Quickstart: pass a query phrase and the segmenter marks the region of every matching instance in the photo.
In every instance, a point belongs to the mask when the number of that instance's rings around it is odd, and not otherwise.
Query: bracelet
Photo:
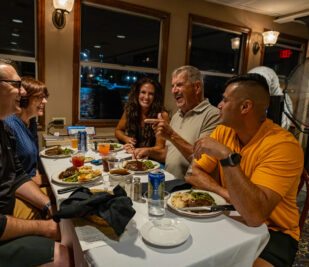
[[[42,213],[47,214],[50,206],[52,205],[51,202],[49,202],[44,206],[43,211],[44,212]]]

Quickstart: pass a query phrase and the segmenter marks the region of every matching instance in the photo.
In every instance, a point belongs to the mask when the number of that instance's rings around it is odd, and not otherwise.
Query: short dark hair
[[[233,83],[248,83],[252,85],[258,85],[265,89],[269,95],[269,88],[268,84],[266,80],[262,75],[255,73],[250,73],[248,74],[247,74],[235,76],[228,80],[225,85],[225,88],[229,85]]]

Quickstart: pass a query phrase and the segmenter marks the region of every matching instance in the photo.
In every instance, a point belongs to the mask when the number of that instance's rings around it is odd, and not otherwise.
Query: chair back
[[[309,208],[309,176],[305,168],[304,168],[303,172],[301,176],[300,184],[299,185],[297,195],[300,192],[304,184],[306,185],[306,196],[303,208],[301,213],[299,222],[300,232],[302,232],[308,212]]]

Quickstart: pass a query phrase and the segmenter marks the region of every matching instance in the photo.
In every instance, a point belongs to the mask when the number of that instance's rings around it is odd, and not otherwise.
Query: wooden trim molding
[[[241,73],[246,73],[247,71],[248,60],[249,50],[249,45],[251,34],[251,29],[246,27],[241,26],[225,22],[212,19],[193,14],[189,14],[187,40],[186,62],[187,65],[190,64],[191,47],[192,43],[192,29],[193,23],[198,23],[216,27],[228,30],[235,31],[247,34],[245,51],[244,52],[243,60],[241,68]]]
[[[37,7],[37,60],[38,80],[45,82],[45,0],[38,0],[36,1]],[[45,130],[45,107],[43,116],[38,117],[38,129],[41,130]]]
[[[81,0],[75,0],[74,9],[74,35],[73,58],[73,82],[72,117],[72,123],[75,125],[90,125],[98,127],[112,127],[117,125],[118,120],[79,120],[79,109],[80,87],[80,59],[81,37]],[[170,14],[166,12],[117,0],[87,0],[88,3],[98,4],[103,6],[110,7],[141,14],[146,15],[160,19],[162,23],[161,54],[159,70],[160,68],[160,81],[163,87],[164,87],[166,79],[167,64],[168,46],[169,31],[170,19]]]

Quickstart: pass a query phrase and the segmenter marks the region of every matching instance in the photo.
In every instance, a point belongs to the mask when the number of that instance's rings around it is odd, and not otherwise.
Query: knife
[[[232,205],[216,205],[214,206],[206,206],[188,207],[180,208],[177,210],[186,211],[207,211],[211,212],[218,211],[231,210],[235,210],[234,206]]]
[[[83,187],[80,185],[76,186],[74,186],[61,189],[57,190],[58,194],[62,194],[73,191],[77,189]]]

